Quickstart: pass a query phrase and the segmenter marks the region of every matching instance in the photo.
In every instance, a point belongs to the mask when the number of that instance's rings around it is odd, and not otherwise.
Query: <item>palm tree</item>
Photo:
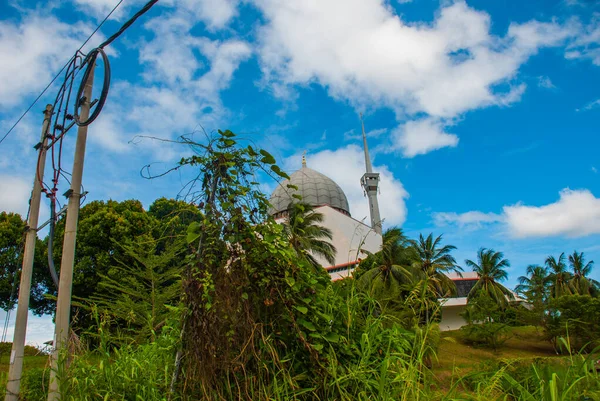
[[[470,291],[468,295],[469,300],[482,295],[486,295],[495,301],[497,304],[502,306],[506,304],[507,298],[511,299],[515,298],[512,292],[498,282],[507,279],[507,273],[504,268],[509,267],[510,263],[504,256],[502,252],[497,252],[492,249],[480,248],[477,255],[477,264],[471,260],[465,260],[466,265],[472,268],[478,274],[479,278],[477,282]]]
[[[549,287],[551,283],[551,278],[548,273],[548,268],[537,265],[529,265],[526,270],[527,276],[522,276],[518,277],[519,285],[514,289],[519,293],[525,296],[528,301],[536,308],[542,308],[548,297]]]
[[[288,238],[292,246],[298,254],[304,256],[309,262],[315,266],[320,265],[315,256],[323,258],[332,265],[335,263],[336,247],[329,242],[333,238],[331,230],[321,225],[324,219],[324,215],[316,211],[313,206],[305,203],[296,203],[290,205],[288,218],[284,225],[284,231]]]
[[[558,260],[552,256],[548,256],[545,261],[545,265],[551,273],[550,275],[551,285],[551,297],[557,298],[563,295],[567,295],[571,293],[571,290],[569,286],[571,275],[567,270],[565,262],[565,257],[564,252],[559,255]]]
[[[458,266],[457,267],[455,258],[449,253],[457,247],[450,245],[440,246],[442,235],[438,236],[434,241],[432,234],[430,234],[425,238],[420,234],[418,241],[414,240],[410,241],[415,253],[415,259],[412,265],[415,275],[428,281],[428,286],[432,294],[439,298],[447,297],[456,293],[456,288],[452,280],[445,274],[452,271],[458,272],[462,269]]]
[[[449,253],[457,247],[450,245],[441,246],[442,235],[438,236],[435,240],[431,233],[425,239],[421,233],[419,239],[410,241],[414,254],[414,259],[412,264],[413,274],[413,294],[408,298],[413,298],[418,297],[419,304],[421,305],[421,311],[425,310],[425,323],[429,322],[430,309],[435,309],[431,306],[438,305],[437,299],[447,297],[456,294],[456,287],[454,283],[445,273],[453,271],[459,272],[461,269],[457,266],[454,257]]]
[[[372,267],[361,275],[356,282],[361,289],[368,291],[377,300],[384,301],[398,299],[405,286],[410,283],[411,273],[406,267],[407,256],[409,252],[407,239],[400,228],[390,228],[383,235],[383,243],[380,251],[370,256],[373,260]]]
[[[573,272],[570,284],[573,293],[584,295],[584,294],[588,294],[592,291],[593,287],[598,287],[599,283],[595,280],[591,279],[587,277],[591,272],[594,262],[593,260],[586,263],[583,252],[579,253],[575,250],[573,254],[568,256],[569,263]]]

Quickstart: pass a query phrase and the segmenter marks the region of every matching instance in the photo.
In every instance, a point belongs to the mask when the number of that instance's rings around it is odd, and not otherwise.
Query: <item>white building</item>
[[[303,156],[302,168],[290,175],[290,179],[282,182],[275,190],[269,200],[272,206],[271,214],[280,222],[286,219],[290,205],[299,200],[292,195],[300,195],[303,202],[313,206],[325,217],[322,225],[330,229],[333,235],[332,243],[337,249],[335,264],[330,266],[325,260],[316,258],[328,272],[333,280],[349,277],[356,266],[370,253],[375,253],[381,249],[382,241],[382,229],[377,196],[379,181],[379,173],[373,173],[363,124],[362,128],[366,171],[360,181],[370,206],[370,225],[352,218],[346,195],[340,186],[327,176],[308,167]],[[441,299],[442,311],[441,330],[455,330],[466,324],[460,314],[466,307],[468,293],[478,279],[477,274],[473,272],[468,272],[461,275],[449,275],[457,286],[458,297]],[[298,189],[289,188],[290,184]]]
[[[287,216],[288,209],[291,203],[299,201],[292,195],[300,195],[303,201],[315,207],[325,217],[322,225],[330,229],[333,235],[332,243],[337,249],[335,264],[331,266],[324,260],[317,259],[330,273],[333,280],[349,276],[354,267],[371,252],[372,253],[379,251],[382,244],[382,236],[366,224],[351,217],[348,201],[342,189],[330,178],[312,169],[307,167],[304,159],[302,168],[290,175],[290,179],[281,183],[272,194],[270,201],[272,208],[271,212],[278,221],[284,220]],[[289,184],[296,186],[298,190],[287,188]]]

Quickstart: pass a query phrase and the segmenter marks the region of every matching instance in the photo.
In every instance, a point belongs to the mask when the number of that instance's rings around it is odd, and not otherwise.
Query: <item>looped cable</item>
[[[86,126],[92,123],[99,115],[106,101],[110,85],[111,73],[109,60],[106,54],[102,48],[99,47],[92,50],[85,58],[81,67],[87,65],[81,83],[77,92],[73,117],[75,122],[79,126]],[[80,120],[79,109],[83,101],[91,101],[91,99],[84,99],[83,95],[86,84],[97,59],[99,53],[103,59],[104,69],[104,80],[101,94],[98,103],[87,120],[83,121]]]

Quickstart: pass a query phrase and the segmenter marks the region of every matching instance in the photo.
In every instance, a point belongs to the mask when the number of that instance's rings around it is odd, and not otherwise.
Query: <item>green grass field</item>
[[[542,330],[531,326],[511,328],[510,338],[496,351],[486,348],[476,347],[465,344],[460,341],[460,331],[443,332],[436,358],[433,364],[433,373],[443,389],[449,386],[452,381],[474,371],[479,367],[496,362],[518,362],[522,363],[537,358],[556,358],[557,362],[566,357],[557,355],[551,343],[544,338]]]
[[[490,349],[474,347],[461,342],[459,331],[441,333],[441,339],[437,353],[432,365],[432,372],[439,394],[445,393],[458,380],[463,378],[467,375],[482,370],[489,370],[491,366],[495,366],[500,363],[507,362],[512,364],[525,365],[530,361],[540,358],[549,358],[558,364],[566,360],[567,356],[561,356],[557,355],[551,343],[544,339],[542,330],[534,327],[512,327],[509,339],[496,351]],[[24,362],[24,370],[48,367],[49,359],[48,355],[26,355]],[[9,366],[9,353],[0,353],[0,385],[4,386]],[[461,391],[469,391],[465,389]]]

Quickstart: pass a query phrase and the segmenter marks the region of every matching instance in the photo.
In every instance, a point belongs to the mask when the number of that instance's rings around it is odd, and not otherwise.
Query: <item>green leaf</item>
[[[315,326],[312,322],[304,320],[305,319],[300,319],[299,322],[302,326],[311,331],[316,331],[316,327]]]
[[[229,147],[233,146],[236,142],[235,140],[231,139],[224,139],[223,141],[225,145],[225,146]]]
[[[193,222],[188,226],[187,230],[187,234],[186,239],[188,244],[197,241],[201,234],[201,227],[199,223],[197,222]]]
[[[242,293],[241,297],[243,298],[241,299],[247,300],[248,298],[248,294],[244,292],[245,293]]]
[[[298,310],[300,313],[305,314],[308,312],[308,308],[303,306],[294,306],[294,309]]]
[[[312,344],[313,348],[317,350],[317,351],[321,351],[323,348],[323,344],[318,343],[316,344]]]
[[[302,200],[302,196],[298,194],[292,194],[292,197],[299,200]]]
[[[229,130],[224,131],[219,130],[218,133],[223,136],[229,138],[234,137],[235,135],[234,133]],[[234,142],[235,144],[235,141]]]
[[[338,343],[340,339],[340,336],[336,333],[330,332],[323,336],[327,341],[334,343]]]
[[[286,179],[290,179],[289,175],[282,171],[281,170],[278,165],[272,165],[270,169],[274,172],[279,176]]]
[[[255,157],[258,156],[258,152],[257,154],[253,147],[249,145],[247,148],[248,153],[251,157]]]
[[[289,189],[298,190],[298,186],[292,184],[288,184],[285,186]]]
[[[261,160],[262,163],[271,164],[275,164],[275,158],[269,153],[263,149],[261,149],[259,150],[260,154],[264,156]]]

